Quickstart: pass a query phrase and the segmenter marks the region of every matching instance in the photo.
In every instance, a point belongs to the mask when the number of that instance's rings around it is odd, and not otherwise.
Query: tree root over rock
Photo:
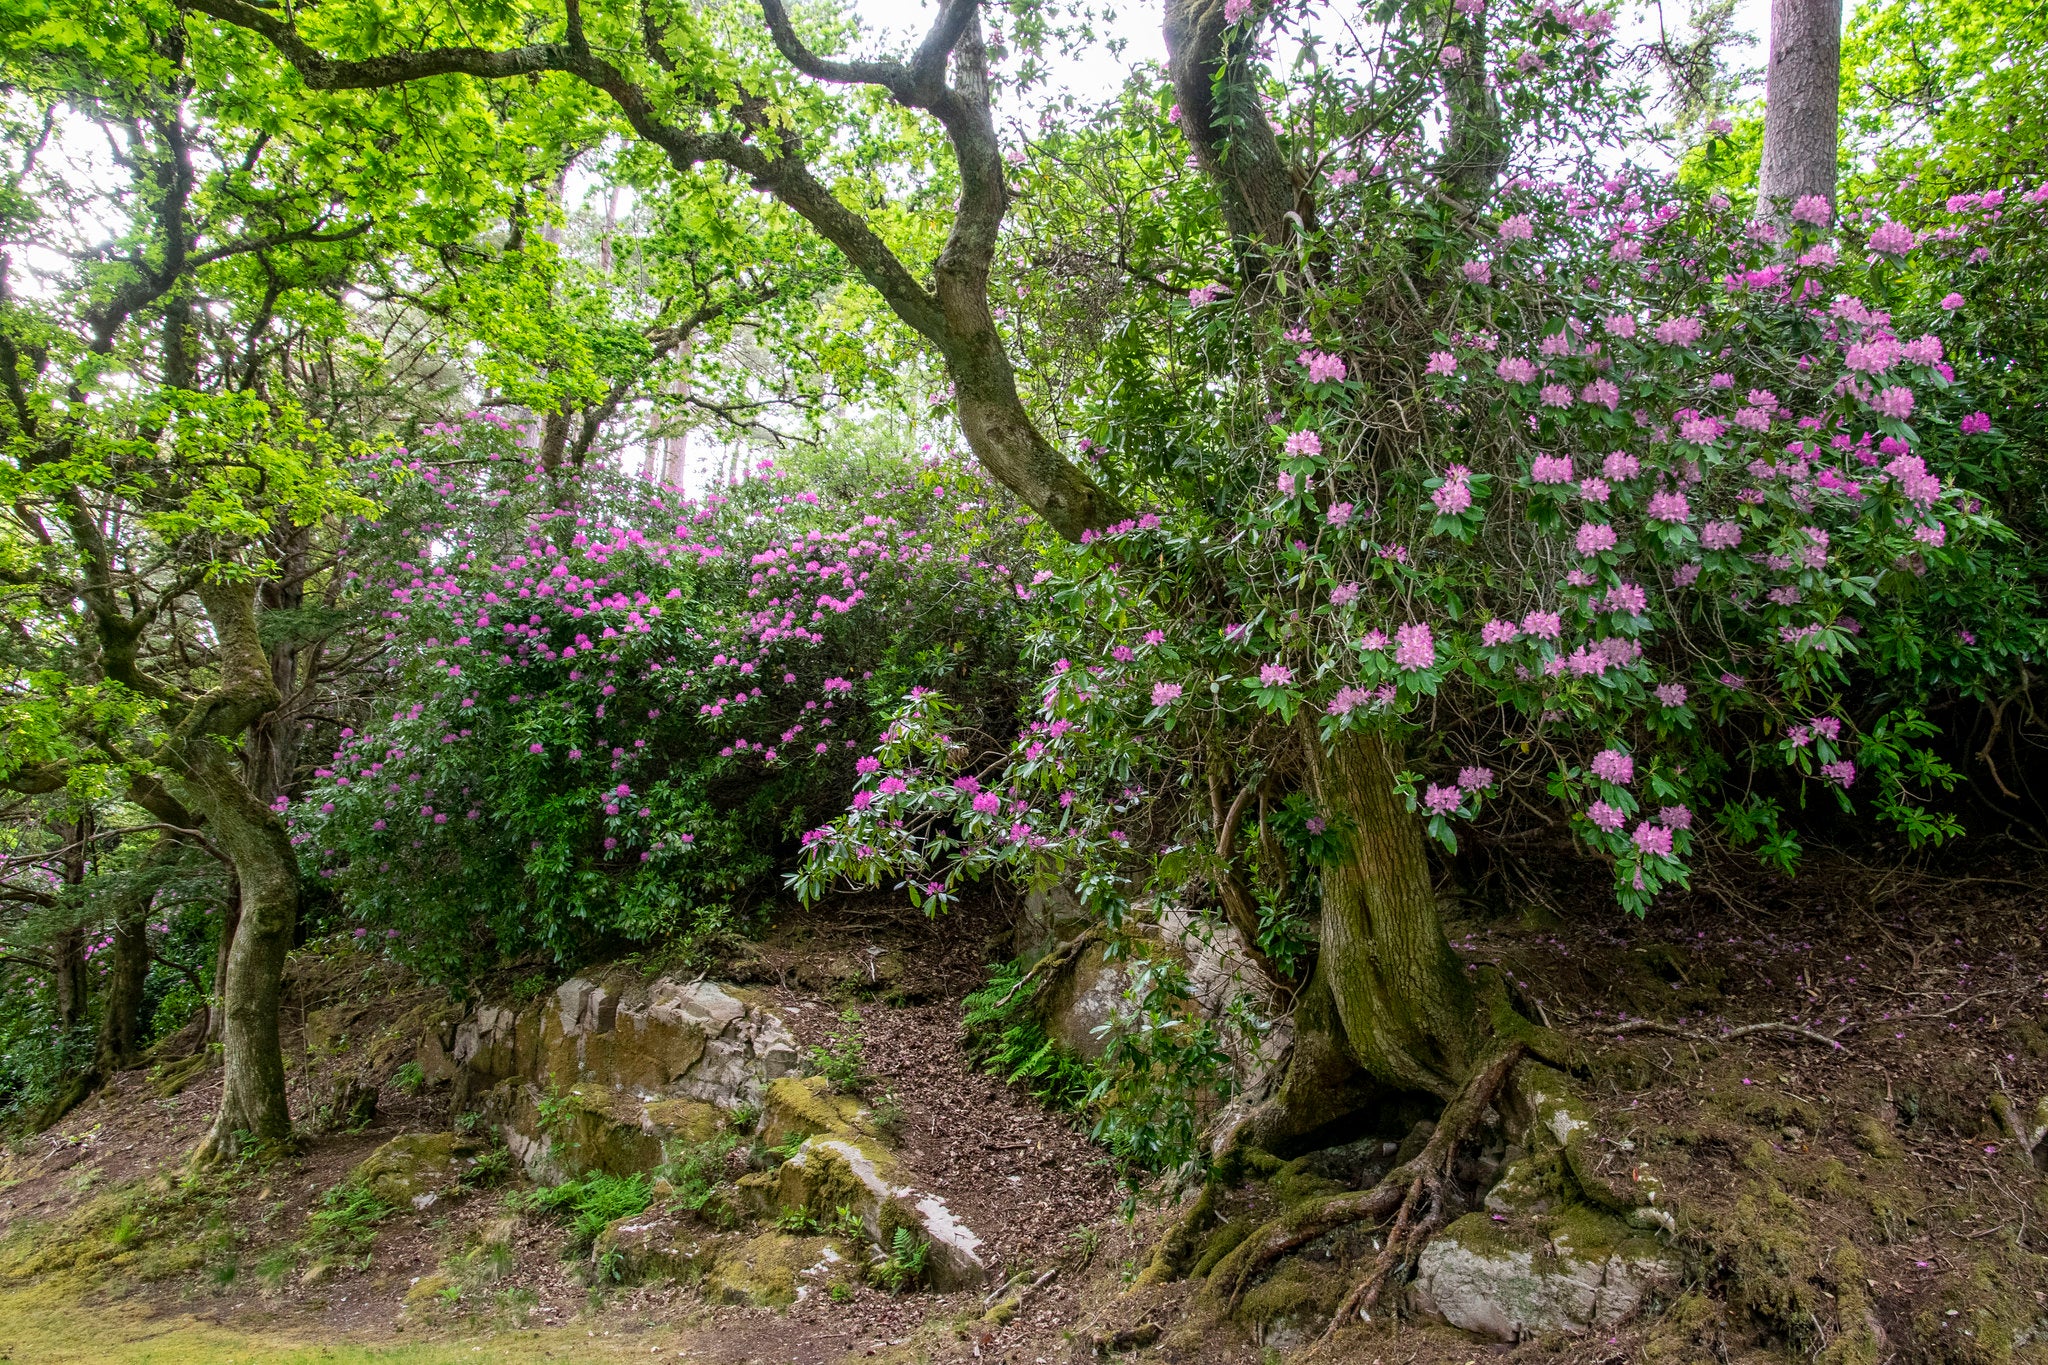
[[[1331,1330],[1355,1313],[1370,1315],[1395,1269],[1407,1263],[1448,1219],[1460,1199],[1450,1178],[1451,1163],[1460,1142],[1476,1128],[1529,1048],[1518,1040],[1480,1067],[1446,1106],[1423,1150],[1368,1190],[1341,1193],[1294,1208],[1251,1234],[1213,1270],[1210,1284],[1227,1288],[1226,1311],[1234,1312],[1248,1287],[1260,1271],[1291,1251],[1350,1224],[1394,1217],[1386,1241],[1364,1279],[1349,1293],[1332,1321]]]

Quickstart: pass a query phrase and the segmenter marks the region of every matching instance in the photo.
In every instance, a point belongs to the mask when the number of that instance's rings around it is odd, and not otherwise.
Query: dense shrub
[[[774,890],[777,865],[806,824],[844,806],[883,713],[916,688],[944,683],[977,699],[971,725],[1008,729],[1016,615],[1031,597],[1019,529],[1004,500],[956,470],[888,461],[853,490],[826,495],[766,463],[748,480],[697,499],[591,471],[567,493],[529,472],[503,427],[484,420],[437,429],[430,442],[385,461],[390,524],[363,533],[353,568],[381,623],[385,651],[370,699],[290,818],[308,873],[337,888],[357,936],[380,935],[413,960],[452,977],[476,962],[538,949],[571,958],[605,942],[700,936],[726,925]]]

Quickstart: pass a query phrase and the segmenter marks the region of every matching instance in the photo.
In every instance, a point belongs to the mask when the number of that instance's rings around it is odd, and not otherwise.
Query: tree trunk
[[[50,950],[54,964],[53,982],[57,1023],[66,1032],[86,1021],[88,1002],[83,929],[71,928],[60,931],[52,940]]]
[[[1836,193],[1842,0],[1772,0],[1766,95],[1766,119],[1759,183],[1759,210],[1766,214],[1781,211],[1802,196],[1817,195],[1832,203]]]
[[[291,1134],[278,1018],[283,968],[293,942],[298,896],[298,870],[288,836],[274,818],[237,783],[230,797],[239,794],[242,802],[223,801],[207,812],[214,838],[234,862],[241,901],[239,921],[233,928],[223,979],[216,986],[222,1003],[220,1029],[224,1070],[224,1092],[214,1126],[197,1154],[198,1160],[233,1156],[247,1143],[281,1141]]]
[[[269,654],[261,647],[254,582],[211,582],[199,590],[217,641],[220,678],[213,690],[196,702],[162,747],[164,761],[183,780],[185,804],[204,817],[210,836],[232,865],[240,900],[239,924],[222,927],[228,946],[224,977],[219,982],[224,1078],[221,1106],[211,1131],[193,1156],[198,1163],[233,1156],[250,1143],[285,1141],[291,1132],[278,1015],[283,966],[293,938],[299,894],[297,861],[284,826],[240,774],[225,742],[240,742],[255,723],[278,706],[280,699]]]
[[[224,1040],[225,1015],[223,996],[228,974],[228,964],[241,916],[241,896],[239,882],[231,873],[228,882],[226,898],[222,910],[211,989],[207,1004],[209,1014],[205,1044],[220,1045]]]
[[[1341,823],[1347,856],[1323,868],[1320,952],[1316,975],[1328,990],[1345,1049],[1364,1071],[1388,1087],[1449,1097],[1464,1083],[1481,1054],[1487,1029],[1478,994],[1443,934],[1420,828],[1394,788],[1397,753],[1384,735],[1341,731],[1326,750],[1311,739],[1312,776],[1319,805]]]
[[[115,911],[110,966],[105,981],[94,1069],[102,1080],[134,1064],[141,1052],[143,1037],[142,1005],[149,966],[147,922],[153,894],[146,891],[138,895],[124,896]]]

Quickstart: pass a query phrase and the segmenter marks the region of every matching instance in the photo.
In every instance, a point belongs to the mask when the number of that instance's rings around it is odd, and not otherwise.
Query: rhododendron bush
[[[843,807],[874,735],[872,698],[889,702],[916,685],[969,678],[989,707],[1006,707],[1011,619],[1034,595],[1009,503],[956,471],[889,465],[880,486],[825,495],[767,463],[750,479],[697,498],[592,471],[565,489],[532,474],[505,423],[482,418],[437,428],[430,441],[377,462],[391,507],[383,525],[360,530],[352,562],[359,589],[388,645],[388,672],[288,820],[308,873],[340,889],[354,930],[445,974],[535,948],[572,958],[608,941],[701,936],[755,903],[805,816]]]
[[[1244,288],[1200,284],[1180,304],[1136,297],[1096,363],[1082,447],[1143,511],[1057,554],[1057,589],[1036,638],[1039,704],[1000,761],[963,763],[943,695],[907,701],[878,750],[865,801],[812,838],[797,884],[817,896],[836,881],[901,880],[914,899],[998,868],[1037,885],[1065,880],[1113,923],[1143,889],[1212,897],[1265,955],[1277,981],[1300,984],[1294,963],[1322,916],[1326,955],[1333,875],[1344,893],[1368,896],[1376,875],[1356,870],[1382,838],[1399,843],[1384,811],[1354,803],[1388,763],[1391,790],[1416,824],[1445,845],[1507,801],[1554,812],[1610,870],[1622,907],[1644,914],[1713,840],[1751,847],[1788,870],[1799,850],[1789,810],[1815,801],[1866,814],[1914,846],[1961,832],[1938,796],[1959,778],[1930,747],[1930,699],[1990,691],[2023,660],[2039,657],[2041,625],[2029,563],[1968,473],[2002,441],[1999,425],[1957,378],[1958,290],[2038,229],[2040,190],[1968,199],[1927,224],[1836,210],[1818,198],[1772,214],[1630,170],[1593,173],[1585,162],[1530,157],[1530,169],[1463,203],[1438,189],[1447,152],[1398,134],[1359,141],[1386,93],[1274,87],[1302,158],[1324,168],[1299,267],[1275,266]],[[1376,1054],[1360,1023],[1400,1012],[1402,992],[1345,1005],[1353,1045],[1382,1079],[1435,1086],[1432,1064]],[[1598,46],[1601,30],[1551,6],[1505,16],[1551,42]],[[1122,201],[1199,237],[1199,183]],[[1134,175],[1180,178],[1155,127],[1128,140]],[[1230,236],[1177,262],[1185,270],[1230,268]],[[1237,839],[1247,808],[1273,840]]]

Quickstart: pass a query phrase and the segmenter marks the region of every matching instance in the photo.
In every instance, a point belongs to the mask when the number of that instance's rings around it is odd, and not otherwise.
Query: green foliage
[[[722,1192],[729,1155],[738,1148],[742,1140],[736,1130],[727,1130],[707,1142],[690,1145],[670,1155],[658,1172],[673,1186],[668,1206],[703,1218],[717,1226],[735,1226],[741,1217]]]
[[[1032,992],[1019,988],[1025,974],[1021,963],[1011,962],[993,967],[989,983],[963,1000],[963,1021],[969,1060],[1010,1085],[1018,1085],[1042,1103],[1061,1111],[1081,1113],[1099,1078],[1092,1065],[1053,1042],[1031,1012]]]
[[[406,1062],[398,1068],[391,1078],[391,1083],[398,1089],[406,1094],[417,1095],[425,1087],[425,1076],[423,1068],[417,1060]]]
[[[603,1229],[615,1220],[640,1214],[648,1207],[652,1196],[644,1173],[620,1176],[594,1171],[582,1177],[532,1191],[523,1201],[526,1208],[555,1217],[567,1223],[571,1234],[569,1249],[573,1254],[587,1253]]]
[[[308,1215],[309,1243],[316,1252],[338,1255],[361,1255],[369,1251],[379,1225],[397,1210],[365,1184],[347,1181],[329,1188]]]
[[[90,1024],[63,1030],[57,1022],[50,990],[29,987],[19,972],[16,983],[5,992],[0,1007],[0,1126],[12,1127],[33,1116],[91,1064],[95,1040]]]
[[[834,1092],[858,1096],[866,1093],[874,1078],[866,1070],[864,1047],[857,1029],[860,1019],[859,1010],[849,1007],[839,1017],[847,1029],[829,1035],[826,1044],[811,1048],[805,1060],[806,1073],[825,1077]]]
[[[874,1283],[892,1293],[900,1293],[920,1286],[928,1279],[929,1241],[914,1237],[909,1228],[898,1225],[882,1259],[870,1269],[870,1278]]]

